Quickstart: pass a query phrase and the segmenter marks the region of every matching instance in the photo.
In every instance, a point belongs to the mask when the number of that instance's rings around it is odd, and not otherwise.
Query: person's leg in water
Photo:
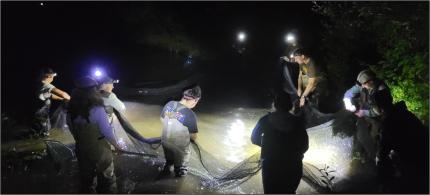
[[[171,167],[173,166],[174,162],[174,153],[168,143],[162,143],[162,146],[164,154],[166,161],[166,162],[163,169],[161,173],[161,175],[170,175],[171,171]]]
[[[104,169],[100,171],[98,171],[97,176],[97,184],[98,182],[97,189],[96,187],[98,193],[117,193],[117,189],[116,176],[114,172],[114,165],[113,160],[112,160],[107,168]]]
[[[284,164],[280,164],[279,162],[273,163],[265,161],[267,162],[263,162],[262,169],[263,188],[265,194],[295,194],[298,186],[300,182],[303,172],[302,164],[296,163],[287,163],[290,165]]]
[[[31,133],[36,136],[39,137],[39,136],[42,137],[49,136],[49,131],[51,127],[51,125],[49,115],[49,110],[46,108],[42,108],[36,112],[34,116],[32,125],[30,129]]]
[[[96,186],[95,182],[96,174],[96,168],[94,164],[84,155],[80,155],[80,151],[76,151],[79,167],[79,173],[81,181],[80,193],[88,194],[89,193],[96,193]]]
[[[175,150],[174,169],[176,178],[177,177],[182,177],[187,175],[188,171],[188,167],[190,156],[190,146],[188,146],[184,148],[178,148]]]
[[[362,146],[366,153],[362,156],[365,157],[361,160],[364,162],[373,162],[376,156],[376,144],[371,135],[371,124],[370,124],[363,118],[359,118],[357,121],[357,133],[356,135],[358,143]]]

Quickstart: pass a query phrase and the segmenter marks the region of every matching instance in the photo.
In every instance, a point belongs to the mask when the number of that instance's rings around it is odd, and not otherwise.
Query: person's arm
[[[355,97],[360,93],[361,89],[362,88],[358,85],[354,85],[354,86],[347,90],[344,94],[344,98],[346,98],[351,99]]]
[[[358,109],[353,104],[352,102],[352,99],[360,93],[361,87],[357,85],[354,85],[354,86],[347,90],[344,94],[343,100],[344,104],[346,110],[353,112],[354,112]]]
[[[63,100],[65,99],[61,97],[54,94],[51,94],[51,98],[54,100]]]
[[[170,102],[168,102],[163,108],[160,114],[160,121],[163,122],[163,118],[165,117],[165,113],[168,105],[169,105]]]
[[[180,121],[183,121],[183,125],[187,127],[189,131],[190,139],[191,141],[195,141],[197,138],[198,129],[197,124],[197,118],[195,114],[190,110],[183,109],[179,111],[183,116],[185,118],[181,119],[177,119]]]
[[[314,77],[316,78],[309,78],[308,80],[308,84],[305,89],[305,90],[302,95],[302,97],[307,97],[310,93],[314,91],[318,83],[318,79],[317,81],[318,78]]]
[[[255,145],[257,145],[261,147],[261,143],[263,134],[264,133],[263,130],[262,126],[263,118],[266,118],[264,117],[260,119],[257,123],[252,132],[251,137],[251,142]]]
[[[108,119],[108,115],[106,114],[105,109],[101,106],[97,106],[99,107],[92,108],[90,111],[90,117],[89,115],[90,122],[95,123],[97,124],[99,128],[101,133],[109,143],[110,143],[116,148],[122,148],[120,147],[119,147],[116,141],[114,132],[113,128],[110,124]]]
[[[67,93],[57,88],[53,88],[51,91],[52,95],[52,99],[59,100],[70,100],[70,95]]]

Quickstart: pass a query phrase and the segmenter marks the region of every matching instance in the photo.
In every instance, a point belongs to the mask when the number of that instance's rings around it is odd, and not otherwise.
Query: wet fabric
[[[187,108],[177,101],[169,101],[163,108],[160,115],[161,118],[165,118],[166,114],[169,118],[175,118],[186,127],[187,127],[190,133],[196,133],[198,132],[197,123],[197,118],[193,111],[191,109]]]
[[[163,147],[164,153],[166,160],[166,166],[175,165],[175,171],[182,167],[184,168],[188,166],[190,155],[190,132],[196,133],[197,129],[196,125],[192,125],[196,123],[195,119],[187,126],[185,126],[189,117],[194,115],[192,114],[184,115],[184,112],[180,112],[186,109],[186,107],[178,102],[169,102],[163,109],[161,116],[163,117],[162,120],[163,126],[161,142]]]
[[[107,116],[102,107],[95,107],[90,110],[89,119],[85,119],[78,115],[75,119],[69,118],[69,127],[71,127],[71,131],[76,143],[76,155],[78,159],[79,166],[82,185],[82,193],[90,193],[95,185],[93,181],[96,176],[97,180],[98,193],[116,193],[116,179],[113,167],[113,156],[111,146],[108,141],[112,143],[114,139],[112,127],[109,125]]]
[[[34,113],[31,129],[32,133],[37,134],[47,134],[48,132],[51,128],[50,114],[51,100],[52,95],[51,91],[56,87],[53,85],[48,83],[44,83],[40,82],[37,86],[36,91],[36,98],[37,100],[34,107],[35,108]]]
[[[291,95],[296,95],[297,93],[295,82],[293,82],[293,79],[292,74],[294,73],[292,70],[293,67],[291,66],[297,66],[297,64],[289,63],[284,63],[282,67],[282,73],[284,80],[283,84],[283,88],[285,92]]]
[[[57,108],[52,115],[52,128],[61,129],[64,131],[69,131],[69,128],[67,124],[67,103],[63,102]]]
[[[112,123],[114,111],[112,110],[115,109],[122,113],[124,113],[126,109],[126,108],[123,102],[117,98],[116,94],[103,91],[101,92],[103,101],[107,114],[108,114],[110,123]]]
[[[51,123],[49,113],[49,106],[45,106],[36,111],[33,117],[31,128],[31,132],[35,134],[46,134],[51,128]]]

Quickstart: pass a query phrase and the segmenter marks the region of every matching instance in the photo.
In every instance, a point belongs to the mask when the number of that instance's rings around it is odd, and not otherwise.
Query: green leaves
[[[331,25],[325,25],[326,30],[323,37],[323,42],[329,76],[339,86],[338,82],[345,82],[334,95],[341,96],[355,78],[357,72],[365,68],[360,66],[360,62],[371,63],[370,68],[376,72],[377,76],[385,81],[390,88],[395,102],[403,100],[411,111],[428,124],[429,110],[429,75],[428,26],[429,22],[428,13],[428,2],[328,2],[317,2],[314,7],[314,11],[325,17],[322,23]],[[374,54],[375,58],[364,54]],[[375,47],[367,47],[372,44]]]

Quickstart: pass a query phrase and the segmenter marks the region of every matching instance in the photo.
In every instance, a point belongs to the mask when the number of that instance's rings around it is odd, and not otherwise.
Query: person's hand
[[[302,93],[302,90],[300,89],[298,89],[297,92],[298,97],[301,97]]]
[[[289,60],[290,59],[286,56],[282,56],[281,59],[288,62]]]
[[[69,101],[71,97],[66,93],[65,93],[62,95],[64,99]]]
[[[357,115],[356,116],[360,118],[364,116],[364,110],[361,109],[359,110],[353,114]]]
[[[306,98],[303,96],[300,98],[300,101],[299,106],[302,107],[305,105]]]

